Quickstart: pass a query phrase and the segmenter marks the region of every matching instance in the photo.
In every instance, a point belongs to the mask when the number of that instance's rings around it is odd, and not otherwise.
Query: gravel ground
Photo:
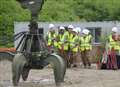
[[[67,69],[66,75],[65,77],[65,81],[62,85],[61,87],[120,87],[120,72],[119,70],[115,71],[111,70],[104,70],[88,69],[77,68],[73,68],[71,69]],[[53,72],[52,69],[44,68],[46,69],[40,70],[31,70],[27,81],[25,82],[21,80],[23,79],[21,79],[18,87],[56,87],[55,85]],[[11,70],[11,62],[7,61],[3,60],[5,61],[0,61],[0,87],[13,87],[11,79],[12,75]]]

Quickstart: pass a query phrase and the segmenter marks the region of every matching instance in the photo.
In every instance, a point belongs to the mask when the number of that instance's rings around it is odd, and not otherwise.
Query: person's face
[[[61,29],[59,32],[61,33],[59,34],[63,34],[64,32],[65,31]]]
[[[112,35],[117,35],[117,33],[116,32],[112,32]]]
[[[79,33],[81,32],[77,32],[77,35],[81,34]]]
[[[70,32],[72,32],[72,29],[70,28],[67,30]]]
[[[83,34],[83,37],[86,37],[87,35],[88,34]]]
[[[50,31],[53,31],[55,29],[51,28],[50,27]]]
[[[76,33],[77,32],[73,31],[73,35],[76,35]]]

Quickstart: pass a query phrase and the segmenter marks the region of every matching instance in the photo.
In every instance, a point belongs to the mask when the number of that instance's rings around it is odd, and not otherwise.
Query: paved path
[[[66,75],[65,78],[65,83],[63,83],[61,87],[120,87],[120,72],[119,70],[115,71],[111,70],[104,70],[88,69],[75,68],[73,69],[67,69]],[[19,87],[56,87],[54,82],[54,78],[52,69],[45,69],[43,70],[32,70],[29,75],[28,80],[25,82],[24,82],[21,80],[20,79]],[[11,63],[7,61],[4,61],[0,62],[0,87],[13,87],[12,85],[11,76],[12,78],[11,69]]]

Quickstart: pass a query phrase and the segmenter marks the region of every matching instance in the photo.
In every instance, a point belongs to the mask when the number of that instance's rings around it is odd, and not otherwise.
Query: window
[[[101,27],[87,27],[85,28],[89,29],[93,37],[93,41],[96,43],[99,43],[100,42],[101,32]]]
[[[44,29],[43,28],[39,28],[39,34],[44,35]]]

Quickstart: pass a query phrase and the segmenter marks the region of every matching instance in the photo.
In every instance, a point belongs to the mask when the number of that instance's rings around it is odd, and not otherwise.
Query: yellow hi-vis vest
[[[112,49],[119,51],[117,50],[120,50],[120,46],[119,42],[115,41],[112,37],[112,35],[110,35],[108,39],[109,43],[108,48],[109,46],[110,51]]]
[[[58,41],[58,48],[61,49],[62,49],[62,45],[63,43],[62,38],[63,40],[63,34],[59,34],[58,36],[59,40]]]
[[[47,39],[48,37],[47,44],[49,46],[56,46],[57,44],[57,42],[55,40],[57,36],[55,33],[53,34],[50,32],[48,32],[48,34]]]
[[[72,52],[78,52],[79,50],[79,37],[80,36],[76,35],[70,40],[70,48]]]
[[[66,52],[68,50],[69,40],[69,33],[70,32],[66,31],[65,32],[62,39],[63,47]]]
[[[68,42],[69,34],[66,30],[63,35],[59,35],[59,39],[60,39],[58,43],[58,48],[61,49],[62,49],[62,45],[63,46],[63,50],[68,50]]]
[[[68,46],[70,50],[70,43],[71,43],[73,38],[73,34],[71,33],[69,33],[69,40],[68,38],[69,43]]]
[[[85,36],[87,37],[81,37],[80,40],[80,50],[83,51],[88,50],[92,50],[92,46],[90,42],[92,38],[92,36],[90,35]]]

